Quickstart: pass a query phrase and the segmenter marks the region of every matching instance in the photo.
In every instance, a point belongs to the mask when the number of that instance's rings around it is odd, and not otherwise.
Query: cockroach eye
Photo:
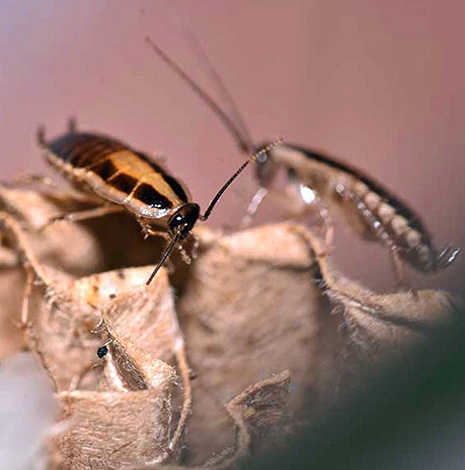
[[[268,159],[268,155],[266,151],[258,156],[257,161],[260,163],[265,163]]]

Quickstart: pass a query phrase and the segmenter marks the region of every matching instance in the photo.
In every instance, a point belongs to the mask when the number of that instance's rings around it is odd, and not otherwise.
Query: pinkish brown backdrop
[[[289,141],[324,148],[373,174],[414,206],[424,217],[440,246],[449,241],[465,248],[464,217],[465,118],[464,7],[461,1],[308,0],[274,1],[179,0],[176,5],[180,15],[188,20],[234,95],[256,139],[284,136]],[[211,90],[185,41],[167,13],[167,1],[18,0],[0,2],[0,179],[9,180],[25,170],[37,173],[47,171],[33,140],[38,123],[46,124],[50,135],[62,133],[68,116],[75,115],[84,129],[110,133],[144,150],[167,155],[170,168],[188,184],[197,201],[204,205],[242,160],[224,129],[190,91],[151,53],[142,40],[148,32]],[[381,248],[358,241],[343,227],[337,233],[335,254],[343,271],[375,287],[392,286],[392,276],[387,256]],[[238,223],[255,184],[246,175],[227,196],[211,220],[213,225]],[[462,256],[446,273],[433,277],[413,276],[416,286],[462,287],[465,264]],[[272,220],[274,211],[269,207],[259,216],[261,221]]]

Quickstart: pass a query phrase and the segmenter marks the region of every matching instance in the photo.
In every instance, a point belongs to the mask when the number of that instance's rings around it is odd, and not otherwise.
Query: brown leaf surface
[[[175,345],[176,340],[182,344],[182,337],[177,327],[171,290],[165,272],[161,271],[155,282],[147,290],[144,285],[151,268],[130,268],[87,277],[62,285],[53,283],[47,286],[47,301],[42,304],[34,323],[35,346],[56,382],[63,408],[62,419],[68,421],[69,428],[57,440],[61,468],[86,468],[91,463],[103,468],[117,468],[124,464],[160,462],[168,459],[179,444],[189,409],[184,402],[176,433],[171,437],[172,418],[171,397],[176,378],[176,371],[161,359],[171,360],[176,356]],[[103,341],[109,340],[109,351],[103,369],[94,367],[98,361],[95,351]],[[104,321],[100,339],[90,327],[95,327],[102,313]],[[87,390],[66,391],[78,386]]]
[[[78,210],[89,206],[80,202],[68,200],[67,191],[48,187],[46,191],[29,190],[13,188],[0,184],[0,358],[19,350],[25,346],[19,330],[14,325],[19,322],[24,284],[24,275],[20,260],[33,259],[36,269],[45,271],[51,266],[62,274],[66,273],[73,277],[103,271],[122,266],[137,266],[155,258],[160,242],[157,238],[143,242],[138,225],[133,219],[122,215],[116,218],[111,216],[78,224],[59,222],[44,227],[51,218],[73,210]],[[131,249],[120,249],[126,245]]]
[[[81,390],[63,391],[58,394],[62,402],[62,418],[68,427],[57,439],[59,468],[89,468],[90,464],[102,468],[119,468],[124,465],[161,462],[170,457],[178,442],[174,443],[170,432],[172,425],[172,394],[176,379],[175,369],[160,359],[162,350],[165,354],[164,360],[172,359],[175,354],[174,350],[169,354],[165,347],[168,342],[162,331],[173,318],[174,313],[172,295],[165,272],[161,271],[156,281],[148,290],[143,286],[151,269],[134,268],[82,278],[67,287],[68,298],[56,297],[45,305],[68,314],[68,327],[73,315],[75,319],[80,315],[90,323],[88,315],[100,316],[103,312],[104,322],[100,334],[105,340],[109,340],[109,352],[105,359],[103,370],[91,367],[97,362],[96,349],[103,341],[94,334],[87,330],[87,336],[83,336],[84,327],[79,333],[80,341],[73,346],[81,348],[81,361],[75,357],[73,367],[69,368],[61,388],[85,385],[87,389],[93,385],[96,391]],[[37,341],[37,348],[47,347],[47,354],[41,352],[42,356],[51,362],[47,367],[56,378],[59,370],[60,354],[52,355],[58,347],[49,348],[55,341],[56,336],[49,330],[50,336]],[[52,322],[57,316],[56,312],[47,312],[44,316]],[[76,341],[77,335],[66,334]],[[147,341],[137,341],[145,335]],[[59,349],[67,349],[63,342]],[[168,334],[173,335],[174,325]],[[159,347],[157,338],[163,346]],[[88,380],[93,375],[94,380]]]
[[[228,468],[253,453],[257,454],[266,437],[268,438],[267,447],[271,444],[271,437],[283,439],[286,435],[285,427],[288,423],[290,418],[288,404],[290,377],[288,370],[277,375],[254,384],[228,402],[226,409],[233,420],[236,428],[236,434],[235,445],[230,449],[223,450],[220,454],[209,459],[206,466],[218,469]]]
[[[38,192],[28,190],[10,189],[0,184],[0,209],[14,216],[26,230],[30,245],[36,256],[44,263],[64,271],[78,274],[89,273],[98,268],[101,263],[101,255],[99,247],[91,233],[83,225],[60,222],[52,224],[41,230],[44,225],[52,218],[70,210],[70,204],[65,201],[58,201]]]
[[[217,470],[225,469],[238,464],[252,453],[258,451],[256,444],[263,442],[264,433],[270,440],[272,436],[276,440],[283,437],[286,433],[284,429],[289,420],[289,413],[288,402],[290,377],[288,370],[254,384],[230,400],[226,405],[226,409],[231,417],[235,427],[235,441],[232,446],[210,456],[208,460],[200,467],[173,466],[165,467],[158,465],[151,465],[142,467],[134,466],[131,470],[154,470],[165,468],[172,470],[178,470],[190,468],[205,468]]]
[[[426,336],[432,326],[450,318],[452,306],[448,295],[437,291],[419,292],[419,301],[410,293],[377,295],[340,275],[329,267],[319,239],[302,227],[288,223],[262,227],[225,236],[203,229],[198,231],[200,239],[199,256],[192,268],[188,282],[177,306],[186,340],[188,359],[198,377],[193,383],[193,415],[189,423],[188,444],[196,451],[191,454],[192,462],[201,463],[213,447],[217,452],[232,445],[234,438],[229,417],[223,405],[231,397],[249,385],[287,368],[292,378],[291,406],[300,418],[309,419],[334,401],[348,384],[341,381],[350,373],[354,381],[360,369],[353,369],[361,360],[370,364],[376,359],[388,359],[401,351],[400,345],[406,346]],[[425,329],[413,328],[410,320],[412,316]]]
[[[21,346],[18,331],[10,326],[13,319],[30,320],[23,327],[28,345],[40,358],[54,380],[63,406],[63,432],[57,438],[56,468],[118,468],[124,464],[142,468],[155,468],[168,461],[202,466],[210,457],[209,464],[221,469],[273,442],[277,430],[281,437],[322,412],[360,383],[364,370],[400,355],[407,346],[427,338],[439,325],[450,320],[454,308],[448,294],[432,290],[413,293],[376,294],[340,275],[330,264],[318,238],[301,226],[290,224],[271,225],[226,235],[203,228],[195,230],[199,238],[198,256],[190,267],[181,263],[175,255],[170,279],[163,269],[148,289],[144,284],[152,267],[113,269],[156,260],[161,246],[158,240],[144,242],[135,221],[123,213],[84,224],[59,223],[39,232],[44,221],[76,203],[45,196],[36,192],[0,188],[0,229],[2,242],[0,276],[1,324],[0,353],[8,354]],[[105,343],[109,352],[103,360],[97,358],[96,350]],[[29,282],[24,287],[24,275],[18,260],[27,268]],[[289,408],[296,418],[286,421],[288,397]],[[188,362],[193,369],[192,396]],[[187,424],[186,447],[182,438]],[[175,297],[171,285],[177,288]]]
[[[57,469],[83,469],[94,468],[117,469],[136,463],[147,464],[166,460],[169,456],[169,431],[171,423],[171,403],[172,375],[167,375],[164,381],[154,388],[132,392],[93,392],[85,391],[61,392],[58,396],[62,403],[62,418],[68,427],[60,434],[56,441],[59,454]]]
[[[151,268],[130,268],[82,278],[74,281],[67,275],[39,262],[30,243],[29,235],[15,218],[3,217],[4,224],[15,237],[23,259],[32,270],[46,293],[30,306],[32,311],[25,329],[29,346],[39,356],[55,383],[62,406],[62,419],[66,427],[56,440],[56,449],[52,457],[57,468],[88,468],[89,463],[108,468],[119,468],[123,464],[162,462],[170,457],[181,439],[190,405],[190,396],[183,395],[182,419],[171,437],[172,417],[171,397],[176,378],[175,370],[156,356],[163,356],[167,360],[176,356],[175,348],[182,348],[182,336],[177,326],[171,290],[164,269],[160,272],[152,286],[147,290],[144,285]],[[98,360],[95,352],[102,341],[94,330],[104,312],[103,336],[112,338],[109,357],[104,368],[94,368]],[[145,334],[148,341],[134,344],[130,341],[131,334],[136,341]],[[99,391],[99,384],[101,375],[107,379],[103,381],[108,391]],[[79,386],[87,390],[73,390]],[[142,298],[145,308],[140,309]],[[132,318],[126,314],[133,312]]]

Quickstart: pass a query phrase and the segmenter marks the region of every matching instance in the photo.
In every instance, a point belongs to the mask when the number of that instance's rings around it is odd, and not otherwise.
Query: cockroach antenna
[[[197,41],[194,42],[202,52],[197,52],[198,58],[204,62],[212,77],[225,98],[230,105],[236,121],[228,115],[218,103],[196,82],[187,73],[180,65],[176,62],[157,44],[153,41],[151,37],[147,36],[145,40],[156,54],[173,70],[218,117],[228,130],[242,152],[250,154],[254,150],[253,142],[235,103],[223,83],[221,79],[204,53]]]

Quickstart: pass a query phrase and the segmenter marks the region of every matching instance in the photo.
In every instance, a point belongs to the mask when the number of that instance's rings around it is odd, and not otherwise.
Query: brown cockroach
[[[111,137],[92,133],[76,132],[75,123],[71,120],[69,132],[51,141],[46,141],[44,128],[38,128],[38,143],[44,148],[46,161],[64,175],[82,195],[87,195],[97,206],[88,210],[66,214],[53,219],[75,221],[88,219],[126,210],[135,215],[146,236],[158,234],[167,234],[170,240],[155,268],[146,283],[149,284],[176,246],[180,244],[187,237],[198,220],[206,221],[220,198],[229,186],[249,164],[259,158],[264,151],[250,156],[228,180],[214,196],[203,215],[200,214],[200,206],[192,201],[186,188],[164,168],[146,155]]]
[[[426,273],[436,272],[449,266],[455,259],[460,251],[448,246],[441,251],[437,251],[432,242],[432,238],[418,215],[405,203],[380,183],[360,170],[323,152],[288,143],[282,143],[266,151],[262,151],[257,161],[256,174],[259,187],[251,202],[247,211],[247,220],[251,220],[261,202],[269,191],[277,172],[281,168],[286,171],[288,180],[293,186],[303,208],[316,203],[320,204],[320,214],[326,225],[326,242],[329,247],[332,239],[332,228],[328,222],[329,218],[328,211],[337,213],[364,239],[381,243],[388,248],[392,258],[396,275],[399,282],[403,282],[403,261],[420,271]],[[219,118],[225,126],[242,152],[249,154],[266,148],[268,144],[255,145],[240,113],[228,90],[193,34],[188,28],[184,27],[184,33],[188,35],[189,42],[195,46],[195,52],[229,108],[229,114],[148,36],[146,40],[154,51],[202,100]]]

